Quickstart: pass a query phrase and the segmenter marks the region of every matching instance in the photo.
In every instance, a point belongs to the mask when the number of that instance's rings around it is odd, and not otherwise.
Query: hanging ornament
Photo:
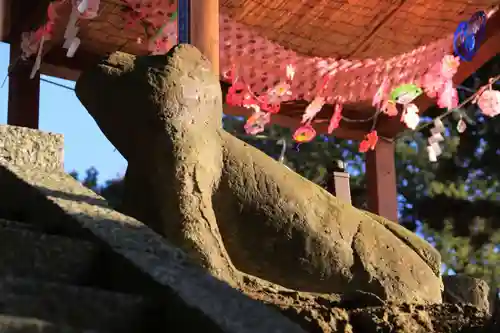
[[[22,52],[21,57],[24,61],[28,59],[33,55],[37,53],[39,48],[40,42],[40,40],[36,38],[36,36],[34,32],[24,32],[21,36],[21,50]]]
[[[455,54],[460,57],[463,61],[471,61],[478,50],[484,36],[487,18],[487,14],[483,11],[477,11],[468,21],[464,21],[459,24],[454,34],[454,38],[453,45]]]
[[[462,118],[462,117],[458,120],[457,127],[456,127],[458,132],[461,133],[462,133],[466,130],[467,126],[465,122]]]
[[[81,41],[78,37],[75,37],[72,41],[69,47],[66,55],[68,58],[72,58],[76,52],[80,45]]]
[[[84,19],[93,19],[97,17],[98,15],[100,4],[100,0],[73,0],[73,7],[77,10],[79,18]]]
[[[80,40],[78,39],[77,35],[79,31],[79,27],[77,27],[77,23],[79,15],[78,11],[74,6],[70,15],[65,31],[64,35],[65,41],[62,47],[68,50],[66,56],[69,58],[73,57],[78,48],[80,44]]]
[[[391,117],[398,115],[398,110],[396,106],[396,102],[392,100],[386,100],[386,93],[388,86],[388,79],[385,77],[380,86],[374,96],[372,100],[372,106],[381,111],[385,114]]]
[[[332,134],[333,131],[339,127],[342,116],[343,105],[339,103],[336,103],[334,107],[334,111],[330,120],[328,128],[328,134]]]
[[[398,110],[395,102],[390,100],[385,102],[384,102],[381,108],[381,111],[385,114],[391,117],[398,115]]]
[[[270,121],[270,113],[265,112],[261,112],[257,105],[256,107],[255,105],[255,110],[256,110],[247,120],[244,126],[245,132],[250,135],[255,135],[264,131],[265,127]]]
[[[267,95],[269,103],[274,104],[278,104],[288,99],[292,94],[291,89],[290,91],[291,85],[287,82],[281,82],[267,92]]]
[[[428,140],[429,144],[438,143],[444,141],[444,138],[442,134],[445,132],[445,128],[443,122],[438,118],[437,117],[434,121],[434,125],[432,129],[431,127],[430,133],[431,131],[431,135]]]
[[[430,148],[431,146],[436,156],[437,157],[438,157],[442,154],[442,150],[439,144],[439,142],[434,142],[430,144]]]
[[[45,35],[43,35],[40,42],[39,47],[35,61],[30,74],[30,79],[33,79],[38,71],[40,70],[42,60],[43,48],[45,41]]]
[[[316,132],[312,126],[308,123],[303,125],[296,130],[293,135],[293,138],[296,142],[301,143],[309,142],[313,140],[316,135]]]
[[[433,129],[431,129],[431,131],[433,134],[438,133],[442,133],[445,131],[445,127],[443,123],[440,118],[435,118],[433,122]]]
[[[454,94],[451,90],[453,87],[453,77],[456,73],[460,64],[459,58],[452,55],[445,55],[440,62],[434,64],[424,76],[422,83],[426,94],[431,98],[440,98],[443,93],[445,94],[441,103],[446,104],[444,99],[448,93]],[[445,87],[446,83],[449,85]]]
[[[413,84],[404,84],[394,89],[391,93],[391,97],[390,101],[399,104],[406,105],[414,101],[417,97],[421,95],[423,91],[421,88]]]
[[[292,64],[288,64],[286,67],[286,76],[288,80],[292,81],[294,77],[295,73],[295,68]]]
[[[364,140],[360,142],[359,148],[359,152],[364,153],[368,152],[370,150],[374,150],[378,141],[378,135],[376,130],[373,130],[365,136]]]
[[[490,83],[487,88],[485,88],[483,92],[478,95],[474,101],[478,106],[481,110],[484,115],[490,117],[494,117],[500,114],[500,92],[492,89],[492,84]]]
[[[373,97],[372,102],[372,106],[377,107],[375,108],[380,108],[383,103],[386,93],[388,86],[388,81],[387,77],[384,77],[382,83],[378,89]]]
[[[409,128],[413,130],[415,130],[418,125],[420,120],[418,107],[414,104],[410,103],[405,106],[401,119],[402,122]]]
[[[440,74],[443,78],[448,80],[452,80],[454,75],[456,74],[460,65],[460,61],[459,57],[456,57],[452,55],[448,54],[443,57],[441,64],[441,69]]]
[[[56,6],[61,2],[54,1],[49,4],[47,10],[47,22],[42,26],[33,32],[26,32],[21,34],[21,58],[25,60],[36,54],[36,59],[29,77],[33,78],[40,68],[42,60],[44,43],[52,39],[54,27],[54,23],[57,17]]]
[[[318,96],[314,98],[314,99],[307,107],[303,115],[302,119],[302,123],[305,123],[312,120],[321,110],[325,103],[325,100],[322,96]]]
[[[449,110],[453,109],[457,107],[459,102],[458,97],[458,93],[456,89],[457,88],[454,88],[452,80],[447,80],[444,85],[442,89],[439,93],[439,95],[437,103],[440,108],[445,108]]]
[[[431,135],[428,139],[428,144],[427,149],[429,160],[432,162],[437,162],[437,158],[442,154],[442,150],[440,146],[440,142],[444,141],[443,133],[445,132],[445,128],[440,118],[436,118],[433,123],[434,127],[430,129]]]
[[[430,162],[437,162],[437,155],[435,151],[434,151],[432,146],[427,146],[428,157]]]

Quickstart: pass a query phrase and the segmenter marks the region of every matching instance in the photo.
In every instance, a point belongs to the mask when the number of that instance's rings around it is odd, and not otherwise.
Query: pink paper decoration
[[[359,152],[364,153],[368,152],[370,150],[374,150],[378,141],[378,136],[377,131],[373,130],[365,136],[364,140],[360,142],[359,147]]]
[[[440,108],[454,109],[458,104],[458,93],[453,83],[453,77],[456,73],[460,64],[459,58],[451,55],[445,55],[440,62],[431,67],[429,71],[424,75],[423,82],[424,91],[429,97],[438,99],[437,103]]]
[[[330,120],[328,128],[328,134],[331,134],[335,129],[339,127],[342,116],[343,105],[338,103],[334,105],[334,112]]]
[[[293,137],[293,138],[296,142],[301,143],[309,142],[314,139],[315,135],[316,137],[316,132],[313,127],[309,124],[305,124],[300,127],[294,132]]]
[[[100,5],[100,0],[72,0],[73,6],[73,7],[77,9],[78,14],[79,18],[84,19],[93,19],[98,16],[99,9]]]
[[[479,107],[484,115],[490,117],[494,117],[500,114],[500,92],[489,88],[479,95],[476,102]]]
[[[255,135],[264,131],[265,125],[267,125],[270,121],[270,113],[262,112],[256,107],[255,106],[256,111],[252,115],[252,116],[248,118],[244,127],[246,133],[251,135]]]
[[[320,96],[317,96],[307,107],[303,115],[302,119],[302,123],[305,123],[312,120],[321,110],[322,108],[325,103],[324,98]]]

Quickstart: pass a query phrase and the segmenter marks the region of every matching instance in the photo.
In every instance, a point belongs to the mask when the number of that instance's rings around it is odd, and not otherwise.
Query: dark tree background
[[[435,245],[442,254],[445,273],[455,272],[464,273],[487,280],[493,288],[500,286],[500,116],[485,119],[475,105],[468,105],[444,119],[447,131],[443,147],[443,154],[436,163],[429,162],[426,149],[428,135],[428,129],[419,132],[409,131],[401,135],[396,144],[396,162],[401,223],[408,228],[417,232]],[[320,135],[312,142],[298,146],[292,142],[290,130],[273,125],[258,136],[248,136],[243,132],[244,119],[227,116],[223,119],[226,130],[276,159],[280,157],[285,146],[284,164],[322,187],[327,185],[329,170],[336,160],[342,160],[347,164],[351,179],[351,186],[354,206],[365,209],[364,172],[364,156],[356,151],[358,143]],[[90,167],[82,179],[83,184],[104,196],[115,207],[119,204],[123,187],[121,179],[108,180],[102,186],[98,185],[98,170]],[[500,56],[497,56],[468,79],[459,89],[461,101],[465,99],[481,86],[488,83],[489,78],[500,74]],[[456,124],[461,115],[468,123],[467,130],[461,134],[456,131]],[[435,108],[427,112],[424,121],[428,122],[445,111]],[[78,174],[73,173],[74,178],[79,179]]]

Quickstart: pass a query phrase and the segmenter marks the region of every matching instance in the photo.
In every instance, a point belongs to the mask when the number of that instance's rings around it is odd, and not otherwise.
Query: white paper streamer
[[[428,156],[430,162],[437,162],[437,156],[432,146],[428,146],[427,148]]]
[[[36,58],[30,75],[30,79],[33,79],[38,71],[40,70],[42,57],[43,48],[45,41],[45,35],[42,35],[39,46]]]
[[[68,50],[66,55],[68,58],[72,58],[80,45],[81,42],[79,38],[77,37],[75,37],[71,43],[71,44]]]

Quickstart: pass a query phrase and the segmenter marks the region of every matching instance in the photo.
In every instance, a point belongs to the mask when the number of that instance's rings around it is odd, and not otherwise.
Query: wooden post
[[[396,183],[395,156],[395,152],[394,143],[382,140],[379,140],[375,150],[369,151],[366,155],[366,179],[368,195],[368,207],[371,212],[386,218],[397,223],[398,217],[398,207]]]
[[[10,49],[10,67],[8,99],[8,111],[7,124],[12,125],[38,129],[39,123],[39,106],[40,84],[40,76],[38,72],[33,79],[29,79],[33,65],[33,61],[24,61],[19,58],[20,50],[19,45],[12,43]]]
[[[196,47],[209,59],[212,64],[212,68],[217,75],[219,74],[219,0],[191,0],[191,18],[190,22],[191,34],[191,44]]]
[[[10,15],[10,9],[7,4],[9,4],[7,0],[0,0],[0,40],[5,40],[8,35],[10,32],[10,24],[9,19]]]
[[[328,168],[329,180],[328,179],[327,189],[331,194],[344,201],[350,204],[352,203],[351,193],[350,188],[350,177],[348,172],[346,172],[344,163],[341,161],[337,161],[332,167]]]

